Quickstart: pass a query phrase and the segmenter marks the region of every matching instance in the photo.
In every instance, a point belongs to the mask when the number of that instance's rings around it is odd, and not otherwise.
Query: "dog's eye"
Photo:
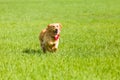
[[[55,27],[54,25],[53,27]]]

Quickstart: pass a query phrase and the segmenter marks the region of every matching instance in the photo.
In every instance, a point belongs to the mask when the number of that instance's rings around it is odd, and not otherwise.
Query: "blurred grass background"
[[[81,0],[45,0],[25,0],[27,1],[21,0],[22,1],[14,0],[0,0],[0,79],[3,80],[57,80],[113,80],[119,80],[120,68],[120,38],[120,9],[119,0]],[[47,53],[49,54],[44,54],[41,50],[39,44],[38,36],[40,31],[49,24],[54,22],[60,22],[63,26],[61,34],[59,49],[55,54]]]

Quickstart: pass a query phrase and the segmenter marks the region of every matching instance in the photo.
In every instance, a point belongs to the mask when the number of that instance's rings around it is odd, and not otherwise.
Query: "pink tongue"
[[[59,37],[59,35],[55,35],[55,39],[56,41]]]

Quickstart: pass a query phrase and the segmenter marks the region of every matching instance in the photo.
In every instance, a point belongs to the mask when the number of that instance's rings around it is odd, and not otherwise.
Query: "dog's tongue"
[[[55,40],[58,40],[60,35],[58,34],[59,35],[55,35]]]

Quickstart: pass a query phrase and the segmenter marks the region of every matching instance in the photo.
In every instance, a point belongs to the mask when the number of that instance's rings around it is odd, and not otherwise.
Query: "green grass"
[[[120,36],[120,0],[25,0],[27,1],[21,0],[0,0],[0,80],[120,80]],[[55,22],[60,22],[63,26],[60,40],[59,49],[56,53],[52,53],[44,54],[41,50],[39,44],[38,36],[40,31],[48,24]]]

